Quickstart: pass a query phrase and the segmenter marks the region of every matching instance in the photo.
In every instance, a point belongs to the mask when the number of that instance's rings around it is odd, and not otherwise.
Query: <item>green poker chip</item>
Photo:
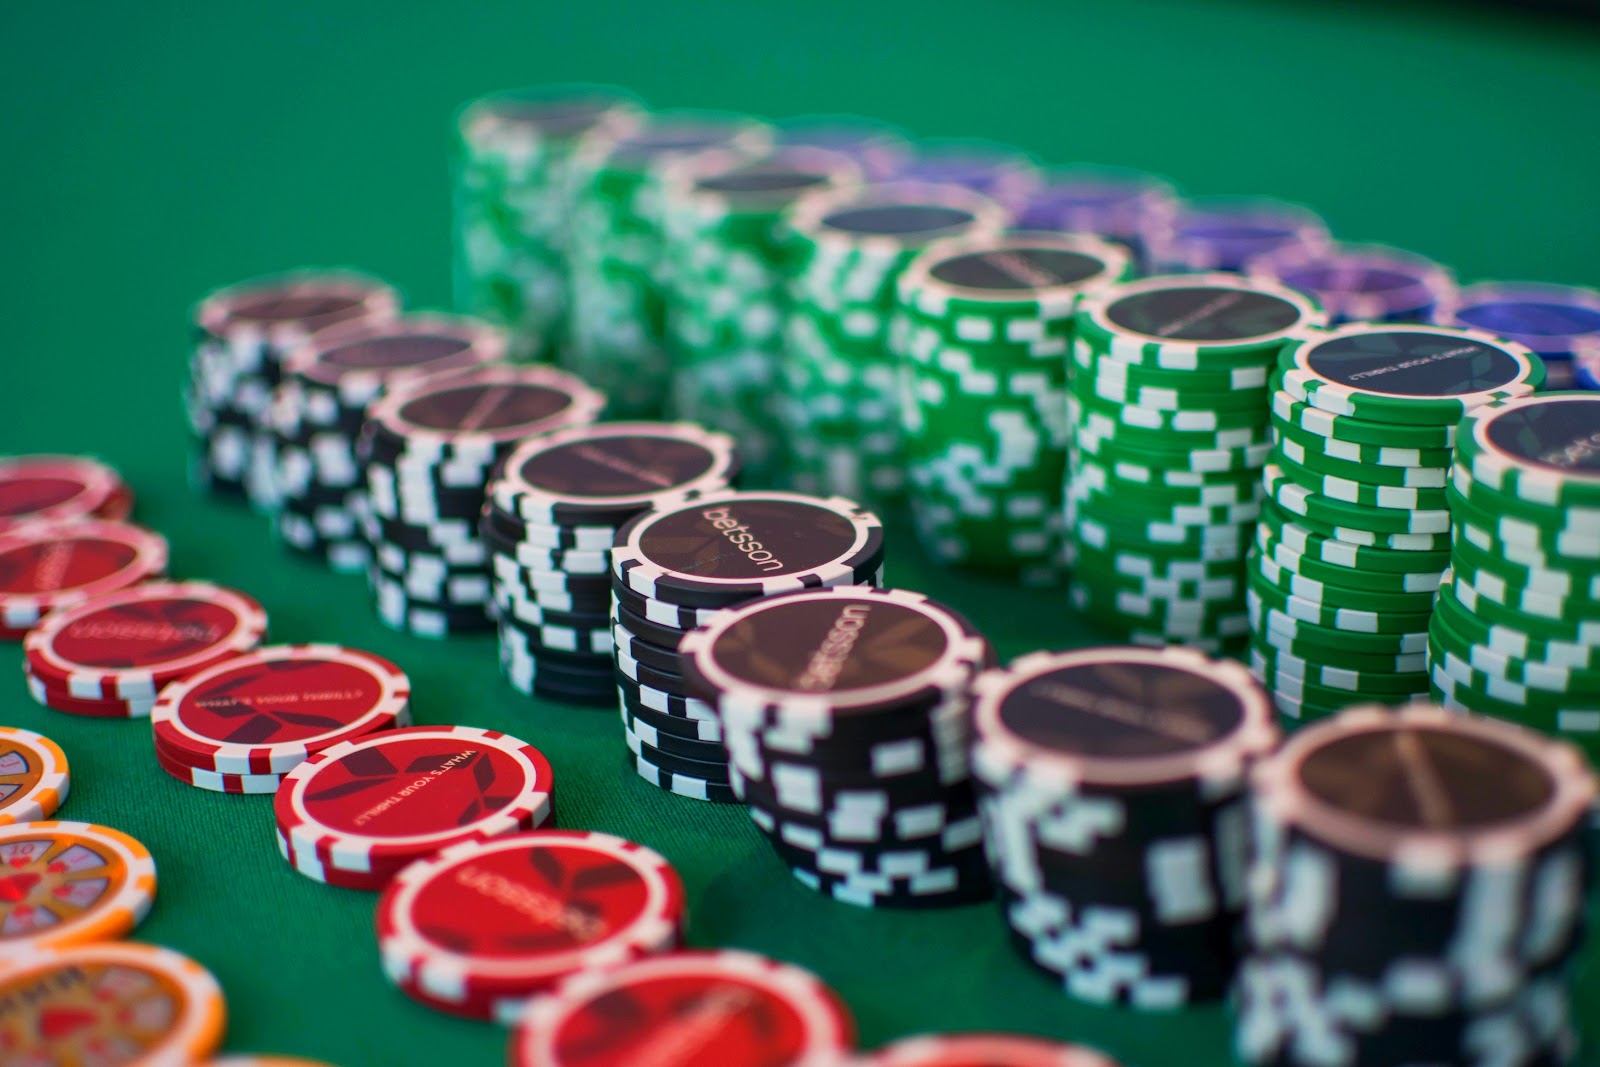
[[[1486,403],[1530,394],[1544,382],[1544,362],[1526,347],[1477,330],[1406,323],[1351,323],[1321,336],[1309,337],[1286,346],[1280,357],[1282,388],[1295,399],[1330,414],[1404,426],[1453,427],[1468,412]]]
[[[1368,633],[1339,630],[1309,622],[1289,614],[1281,596],[1274,590],[1251,584],[1246,589],[1246,606],[1252,629],[1256,632],[1269,630],[1308,646],[1319,645],[1340,647],[1350,652],[1387,657],[1426,652],[1426,636],[1424,632],[1402,633]]]
[[[1095,347],[1084,336],[1074,338],[1071,348],[1071,359],[1074,366],[1096,377],[1127,388],[1171,391],[1178,394],[1225,395],[1237,392],[1267,394],[1272,367],[1265,363],[1252,363],[1220,370],[1172,369],[1123,360]]]
[[[1309,327],[1322,325],[1327,319],[1312,299],[1300,292],[1269,282],[1254,282],[1230,273],[1150,276],[1084,299],[1078,310],[1078,333],[1091,347],[1129,363],[1172,370],[1216,372],[1274,361],[1284,342]]]
[[[1454,458],[1454,450],[1450,448],[1428,449],[1399,447],[1381,444],[1364,444],[1340,440],[1310,432],[1273,413],[1270,420],[1272,429],[1279,443],[1293,442],[1306,456],[1315,455],[1334,461],[1367,467],[1436,470],[1448,467]],[[1274,403],[1273,394],[1269,394],[1269,406]]]
[[[1207,580],[1218,578],[1236,578],[1242,575],[1239,559],[1211,560],[1195,559],[1182,555],[1164,555],[1122,545],[1100,547],[1075,539],[1068,542],[1066,560],[1068,566],[1093,573],[1139,579]]]
[[[1487,490],[1477,489],[1471,498],[1461,493],[1453,483],[1446,491],[1455,527],[1465,535],[1470,529],[1478,538],[1485,538],[1510,559],[1548,567],[1557,562],[1600,561],[1600,540],[1589,530],[1568,528],[1564,523],[1538,522],[1497,510],[1509,498],[1486,499]],[[1469,478],[1462,481],[1472,490]]]
[[[1265,388],[1224,393],[1201,393],[1154,386],[1132,386],[1116,378],[1089,374],[1079,376],[1082,386],[1094,399],[1117,405],[1125,405],[1179,415],[1200,412],[1228,415],[1249,412],[1258,423],[1264,419],[1270,394]]]
[[[1483,482],[1476,481],[1465,467],[1458,464],[1451,468],[1448,490],[1450,500],[1462,499],[1476,511],[1500,516],[1503,521],[1518,522],[1535,528],[1545,535],[1558,538],[1563,534],[1592,539],[1591,543],[1600,551],[1600,508],[1566,506],[1562,507],[1536,504],[1491,488]]]
[[[1224,502],[1255,498],[1259,500],[1260,478],[1259,469],[1246,468],[1216,472],[1178,467],[1161,467],[1120,458],[1114,450],[1108,458],[1069,447],[1068,458],[1070,462],[1092,465],[1101,469],[1114,478],[1138,488],[1149,486],[1175,490],[1201,491],[1214,489],[1227,495]]]
[[[1466,708],[1477,713],[1507,718],[1556,734],[1587,737],[1589,746],[1600,747],[1600,689],[1579,686],[1571,689],[1551,690],[1513,681],[1476,670],[1454,653],[1435,645],[1430,648],[1429,680]]]
[[[1343,606],[1337,603],[1319,603],[1286,591],[1253,566],[1248,570],[1247,581],[1251,589],[1262,594],[1264,600],[1271,598],[1272,606],[1296,619],[1334,631],[1368,634],[1415,634],[1426,629],[1431,611],[1409,612],[1375,611]]]
[[[1193,472],[1220,473],[1244,471],[1260,471],[1272,446],[1269,440],[1239,448],[1203,448],[1185,449],[1166,441],[1166,447],[1152,446],[1144,441],[1130,442],[1125,435],[1107,434],[1104,429],[1078,424],[1073,426],[1072,437],[1075,446],[1084,453],[1108,460],[1123,459],[1141,466],[1175,468]]]
[[[1469,611],[1457,597],[1453,573],[1443,576],[1435,607],[1435,619],[1442,619],[1451,632],[1462,637],[1466,645],[1484,650],[1494,656],[1512,660],[1566,667],[1583,671],[1600,670],[1600,642],[1538,637],[1517,626],[1483,618]]]
[[[1087,375],[1078,375],[1069,382],[1070,393],[1082,401],[1086,409],[1105,413],[1120,425],[1136,430],[1168,434],[1205,434],[1220,435],[1228,431],[1251,431],[1243,444],[1266,439],[1265,428],[1268,421],[1264,406],[1246,405],[1230,409],[1210,409],[1198,407],[1168,408],[1142,407],[1097,395],[1090,387],[1092,383]],[[1208,441],[1203,447],[1218,447]]]
[[[1442,491],[1447,481],[1449,459],[1434,467],[1412,466],[1387,466],[1375,463],[1362,463],[1332,456],[1315,447],[1307,447],[1300,439],[1277,433],[1276,454],[1290,463],[1324,477],[1335,477],[1371,486],[1389,486]]]
[[[1334,537],[1279,509],[1269,500],[1263,504],[1261,524],[1271,535],[1297,553],[1340,566],[1389,574],[1437,573],[1449,565],[1449,537],[1444,537],[1431,549],[1409,549],[1357,544]]]
[[[1451,513],[1444,509],[1413,510],[1348,503],[1319,493],[1294,481],[1281,466],[1269,461],[1263,469],[1263,477],[1268,495],[1280,509],[1304,519],[1315,527],[1354,532],[1355,536],[1347,539],[1367,539],[1360,535],[1422,535],[1426,537],[1444,536],[1447,544]]]
[[[1490,625],[1501,625],[1525,634],[1536,641],[1553,642],[1569,642],[1583,645],[1600,644],[1600,618],[1559,619],[1530,613],[1499,601],[1462,575],[1452,575],[1451,594],[1464,610]]]
[[[1328,645],[1299,640],[1269,628],[1262,628],[1251,634],[1253,643],[1274,655],[1285,654],[1323,666],[1348,669],[1363,674],[1408,673],[1426,670],[1426,652],[1399,654],[1369,654],[1351,651],[1339,645]]]
[[[1453,567],[1458,572],[1467,567],[1484,578],[1489,578],[1518,594],[1548,598],[1553,602],[1570,603],[1578,613],[1587,612],[1600,619],[1600,567],[1591,562],[1574,568],[1554,568],[1547,566],[1531,566],[1507,559],[1502,555],[1486,551],[1468,537],[1456,537],[1452,550]]]
[[[1077,611],[1101,624],[1173,640],[1208,638],[1220,640],[1245,636],[1250,629],[1242,597],[1221,603],[1169,598],[1156,598],[1087,584],[1075,576],[1068,583],[1069,601]]]
[[[1469,413],[1460,429],[1459,460],[1475,483],[1527,503],[1556,508],[1600,508],[1600,394],[1587,391],[1543,394],[1488,404]]]
[[[1156,426],[1138,424],[1150,409],[1135,411],[1083,395],[1082,386],[1069,385],[1067,404],[1069,422],[1080,432],[1128,444],[1133,447],[1155,452],[1216,451],[1271,447],[1270,435],[1264,418],[1240,420],[1243,424],[1212,428],[1179,427],[1175,420]]]
[[[1399,684],[1386,688],[1359,690],[1314,684],[1271,669],[1259,655],[1252,655],[1252,670],[1259,681],[1273,692],[1275,697],[1292,701],[1297,704],[1321,707],[1361,704],[1375,704],[1395,706],[1426,698],[1429,691],[1429,675],[1399,676]]]
[[[1122,488],[1114,481],[1109,482],[1096,475],[1097,468],[1081,466],[1076,470],[1066,496],[1072,500],[1079,515],[1107,514],[1118,517],[1170,523],[1181,526],[1213,527],[1238,525],[1255,521],[1260,515],[1260,500],[1250,498],[1234,503],[1196,503],[1172,495],[1158,496],[1150,489],[1132,490]]]
[[[1317,495],[1348,504],[1388,509],[1444,511],[1447,506],[1443,487],[1418,487],[1376,484],[1340,475],[1316,471],[1291,459],[1280,445],[1269,458],[1291,481]]]
[[[1313,581],[1341,588],[1388,594],[1432,595],[1436,593],[1444,567],[1431,571],[1397,573],[1328,563],[1317,558],[1296,552],[1264,524],[1257,527],[1257,545],[1263,556],[1294,573]]]
[[[1271,396],[1271,415],[1299,430],[1318,436],[1351,443],[1433,451],[1448,451],[1454,448],[1456,426],[1404,425],[1383,423],[1344,415],[1337,415],[1309,406],[1276,385],[1282,372],[1273,375],[1274,391]]]
[[[911,263],[897,281],[899,303],[931,320],[947,324],[954,338],[979,343],[997,339],[1028,340],[1040,333],[1044,322],[1072,320],[1082,294],[1103,289],[1128,278],[1133,268],[1128,250],[1095,236],[1028,233],[989,238],[954,239],[937,244]]]
[[[1304,575],[1263,553],[1254,558],[1255,573],[1278,590],[1322,606],[1326,609],[1349,609],[1379,615],[1387,614],[1424,615],[1432,613],[1433,591],[1411,592],[1383,592],[1322,582]]]
[[[1350,700],[1365,698],[1381,702],[1390,699],[1415,697],[1427,693],[1428,677],[1426,668],[1408,672],[1367,672],[1318,664],[1253,642],[1250,651],[1252,671],[1267,687],[1299,701],[1309,700],[1319,703],[1337,699],[1340,693]]]
[[[1486,598],[1507,609],[1532,617],[1562,623],[1580,623],[1586,620],[1600,621],[1600,603],[1586,596],[1578,596],[1530,587],[1508,578],[1497,568],[1483,566],[1462,554],[1457,554],[1453,561],[1452,570],[1458,587],[1468,586],[1480,597]]]

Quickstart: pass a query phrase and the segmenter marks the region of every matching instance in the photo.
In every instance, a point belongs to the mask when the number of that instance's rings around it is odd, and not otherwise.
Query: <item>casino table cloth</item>
[[[0,197],[8,206],[0,452],[86,452],[116,465],[139,494],[136,518],[171,539],[172,573],[247,589],[267,606],[274,641],[334,641],[389,657],[411,674],[416,720],[503,729],[537,744],[556,766],[560,826],[610,831],[658,849],[681,870],[690,897],[692,945],[745,947],[812,968],[850,1002],[866,1047],[926,1029],[1008,1029],[1085,1042],[1138,1067],[1226,1063],[1229,1025],[1223,1006],[1151,1016],[1074,1004],[1016,958],[992,905],[925,913],[862,910],[813,894],[790,877],[741,810],[666,795],[633,775],[612,712],[531,702],[500,680],[492,635],[433,643],[382,628],[360,579],[336,576],[280,550],[259,515],[196,495],[185,483],[186,436],[178,396],[194,299],[217,284],[303,264],[352,264],[397,282],[414,308],[448,304],[448,118],[463,99],[519,83],[584,80],[624,84],[654,104],[733,108],[760,114],[859,112],[898,123],[921,135],[972,135],[1015,143],[1047,160],[1116,163],[1168,174],[1189,191],[1273,194],[1317,206],[1340,235],[1409,247],[1454,266],[1461,275],[1594,284],[1599,275],[1600,23],[1471,4],[1357,5],[1131,0],[1116,4],[933,0],[791,5],[483,2],[442,8],[354,0],[122,5],[15,0],[0,11]],[[115,826],[150,846],[162,876],[156,908],[135,936],[187,953],[217,974],[230,1002],[229,1050],[302,1054],[349,1067],[408,1062],[494,1063],[504,1057],[504,1031],[435,1014],[407,1000],[378,973],[371,895],[321,886],[290,871],[275,850],[270,800],[189,789],[157,769],[146,722],[80,719],[36,706],[17,676],[0,690],[0,722],[47,733],[70,755],[74,788],[61,816]],[[905,523],[891,516],[886,584],[927,591],[968,614],[1005,655],[1097,641],[1056,590],[1029,590],[938,569],[921,555]],[[1600,1020],[1600,975],[1579,983],[1578,1016]]]

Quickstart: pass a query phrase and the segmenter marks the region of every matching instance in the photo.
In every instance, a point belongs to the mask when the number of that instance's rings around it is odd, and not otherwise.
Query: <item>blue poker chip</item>
[[[1253,258],[1295,247],[1310,249],[1326,248],[1330,241],[1327,224],[1312,210],[1294,203],[1262,198],[1217,196],[1186,200],[1168,223],[1151,238],[1153,260],[1157,271],[1240,271]]]
[[[1527,346],[1546,361],[1550,374],[1549,388],[1564,388],[1575,379],[1586,388],[1600,388],[1600,291],[1584,287],[1539,283],[1511,282],[1484,282],[1464,287],[1452,302],[1444,321],[1480,329]],[[1585,365],[1586,371],[1575,368],[1574,361]]]
[[[1339,244],[1320,248],[1296,246],[1252,259],[1245,268],[1252,277],[1273,280],[1315,296],[1335,325],[1351,322],[1432,322],[1437,308],[1454,298],[1455,280],[1449,268],[1411,252],[1376,244]]]

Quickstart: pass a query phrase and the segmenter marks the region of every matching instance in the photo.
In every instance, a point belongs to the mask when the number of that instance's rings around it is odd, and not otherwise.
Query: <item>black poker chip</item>
[[[663,770],[692,777],[699,780],[724,785],[728,784],[729,770],[726,762],[697,759],[668,752],[645,743],[634,734],[624,734],[628,746],[636,756]]]
[[[654,645],[673,650],[675,655],[680,641],[689,629],[674,627],[650,620],[631,608],[626,600],[619,593],[614,608],[615,620],[636,636]]]
[[[726,752],[719,741],[708,741],[657,728],[653,721],[641,718],[638,714],[623,706],[620,711],[625,728],[642,742],[665,753],[711,763],[726,763]]]
[[[675,647],[670,648],[655,644],[630,631],[620,623],[616,623],[613,627],[614,640],[617,648],[640,663],[661,671],[681,674],[678,652]]]

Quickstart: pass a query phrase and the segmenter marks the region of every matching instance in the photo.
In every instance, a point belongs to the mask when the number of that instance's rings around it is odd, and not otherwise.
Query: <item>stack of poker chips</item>
[[[911,141],[905,131],[886,122],[857,115],[807,114],[777,120],[775,124],[774,144],[778,149],[791,148],[818,149],[845,155],[859,167],[867,180],[880,181],[892,178],[907,164],[913,153]]]
[[[900,359],[900,419],[911,509],[924,550],[939,562],[1018,576],[1027,585],[1059,581],[1064,547],[1063,489],[1066,475],[1066,390],[1075,311],[1079,296],[1121,281],[1130,273],[1130,256],[1124,249],[1099,238],[1076,235],[1024,234],[959,238],[936,243],[911,263],[898,280],[898,311],[891,329],[891,347]]]
[[[1563,1064],[1571,1061],[1574,1043],[1569,965],[1581,942],[1589,872],[1587,814],[1596,799],[1596,780],[1576,750],[1510,724],[1417,704],[1396,712],[1368,704],[1300,730],[1252,776],[1255,847],[1247,908],[1247,951],[1236,992],[1236,1048],[1242,1063],[1275,1067],[1355,1067],[1374,1064]]]
[[[1587,287],[1527,282],[1480,282],[1461,288],[1441,311],[1436,321],[1482,330],[1524,345],[1546,361],[1550,389],[1600,389],[1600,290]]]
[[[405,673],[389,661],[368,652],[326,644],[265,646],[234,656],[164,687],[151,711],[154,752],[161,770],[187,784],[215,792],[248,794],[275,793],[285,775],[314,752],[392,728],[410,725],[410,682]]]
[[[631,841],[601,833],[541,829],[532,832],[458,843],[403,869],[384,890],[375,916],[382,971],[400,990],[423,1005],[449,1014],[513,1024],[531,997],[551,991],[561,981],[581,971],[609,968],[668,953],[681,946],[688,919],[686,897],[679,875],[661,855]]]
[[[971,902],[991,895],[967,753],[969,687],[976,673],[993,664],[991,646],[967,621],[917,592],[848,586],[779,595],[723,612],[681,641],[681,663],[690,692],[715,709],[728,758],[731,785],[786,867],[803,883],[842,901],[869,907],[930,907]]]
[[[917,139],[913,153],[894,176],[896,180],[954,186],[969,190],[1005,207],[1009,211],[1016,211],[1039,186],[1040,172],[1037,163],[1028,153],[1014,146],[979,138],[938,137]]]
[[[0,640],[20,640],[48,614],[164,575],[168,561],[168,544],[163,536],[133,524],[88,519],[37,521],[0,529]]]
[[[405,314],[387,320],[354,322],[329,328],[288,355],[283,366],[284,377],[274,394],[269,428],[275,438],[276,530],[284,543],[343,572],[362,572],[371,564],[371,546],[368,527],[382,523],[367,512],[364,491],[365,476],[356,448],[368,407],[386,390],[432,375],[498,361],[505,353],[505,335],[472,319],[432,314]]]
[[[1135,265],[1141,268],[1148,263],[1148,245],[1152,234],[1167,227],[1178,209],[1178,189],[1166,179],[1134,170],[1086,165],[1047,169],[1042,185],[1031,192],[1018,210],[1013,228],[1021,231],[1093,234],[1126,246],[1133,253]]]
[[[387,393],[370,407],[358,449],[364,463],[373,561],[369,573],[380,619],[391,627],[434,638],[490,628],[490,553],[478,528],[486,486],[496,465],[520,440],[557,429],[593,422],[605,406],[605,398],[570,374],[545,366],[489,366],[432,376]]]
[[[641,108],[631,95],[611,87],[578,84],[535,87],[498,92],[467,103],[457,115],[454,168],[453,277],[456,308],[507,330],[515,357],[553,360],[565,338],[569,298],[566,263],[574,189],[572,161],[581,138],[593,131],[621,132],[636,126]]]
[[[995,203],[958,186],[899,181],[801,198],[789,216],[796,243],[793,314],[789,318],[783,364],[782,424],[787,436],[790,482],[797,490],[890,498],[903,489],[905,474],[900,448],[897,368],[888,346],[898,276],[923,248],[938,238],[997,234],[1006,222],[1006,211]]]
[[[1312,300],[1288,288],[1225,274],[1158,276],[1125,284],[1082,298],[1079,304],[1067,409],[1070,423],[1066,515],[1071,604],[1122,639],[1140,645],[1187,644],[1215,653],[1247,633],[1244,561],[1262,505],[1261,469],[1270,447],[1268,376],[1286,339],[1323,319]]]
[[[607,394],[613,417],[648,418],[660,415],[670,391],[672,366],[666,337],[667,284],[660,181],[665,167],[687,155],[715,148],[755,154],[770,146],[771,129],[748,116],[706,111],[663,111],[649,114],[636,125],[620,131],[596,130],[584,138],[573,165],[574,203],[568,254],[572,298],[570,347],[563,353],[563,364]]]
[[[305,270],[238,284],[212,292],[196,306],[195,322],[198,335],[185,392],[186,411],[199,448],[192,465],[192,481],[211,492],[245,498],[259,510],[271,511],[276,501],[272,437],[264,424],[288,353],[323,329],[341,322],[383,320],[397,314],[401,300],[395,290],[375,278],[347,271]]]
[[[1188,198],[1150,234],[1150,258],[1154,270],[1166,272],[1241,271],[1254,258],[1291,249],[1322,250],[1332,241],[1326,222],[1308,208],[1294,203],[1265,198],[1226,196]]]
[[[1292,245],[1250,260],[1244,269],[1253,278],[1276,281],[1315,296],[1335,325],[1351,322],[1432,322],[1440,308],[1448,306],[1455,294],[1455,278],[1451,269],[1413,253],[1378,244],[1334,244],[1322,246]]]
[[[339,742],[311,754],[284,775],[273,801],[279,852],[295,871],[317,882],[349,889],[380,891],[407,866],[462,843],[484,841],[539,828],[552,818],[554,780],[550,763],[538,749],[509,734],[462,725],[439,725],[392,728]]]
[[[1433,693],[1447,708],[1502,717],[1566,738],[1600,759],[1600,446],[1600,393],[1560,392],[1494,402],[1475,409],[1460,425],[1447,497],[1452,523],[1451,569],[1442,583],[1429,629],[1429,666]]]
[[[716,619],[718,611],[779,593],[843,585],[880,585],[884,554],[883,527],[877,517],[850,500],[765,491],[730,491],[664,501],[620,529],[610,556],[615,614],[616,674],[626,740],[638,775],[667,791],[704,800],[734,802],[727,756],[714,708],[690,690],[678,649],[687,633]]]
[[[84,519],[122,521],[133,512],[134,494],[117,471],[90,457],[43,454],[0,456],[0,533],[25,523],[74,521]]]
[[[258,602],[243,593],[205,582],[145,581],[50,613],[24,637],[25,670],[28,687],[37,702],[66,713],[99,718],[147,718],[162,687],[259,645],[265,636],[268,618]]]
[[[673,414],[733,435],[739,442],[746,473],[760,484],[772,484],[781,468],[780,437],[775,431],[776,369],[782,356],[784,326],[789,316],[789,281],[792,252],[780,222],[789,206],[801,195],[858,185],[862,170],[844,154],[791,146],[754,158],[728,151],[700,153],[668,167],[662,182],[662,209],[670,299],[666,328],[673,355]]]
[[[569,428],[526,441],[507,456],[502,474],[488,487],[479,528],[490,554],[493,598],[498,624],[502,669],[514,687],[528,695],[562,702],[615,703],[613,649],[617,640],[650,660],[651,640],[614,616],[611,592],[611,547],[621,526],[660,501],[730,488],[739,472],[733,439],[689,423],[611,422]]]
[[[1237,961],[1234,942],[1245,893],[1248,817],[1244,797],[1251,766],[1273,749],[1278,737],[1270,703],[1243,667],[1187,649],[1115,647],[1031,654],[979,677],[974,687],[972,760],[989,852],[1015,946],[1031,963],[1059,980],[1068,996],[1095,1003],[1122,1003],[1139,1009],[1173,1009],[1224,995]]]
[[[1427,694],[1426,640],[1441,575],[1449,562],[1450,524],[1445,479],[1460,418],[1493,398],[1531,393],[1543,379],[1542,363],[1523,347],[1478,332],[1418,324],[1351,324],[1286,346],[1274,377],[1273,426],[1276,440],[1263,475],[1268,498],[1248,567],[1252,667],[1286,714],[1299,719],[1322,716],[1354,702],[1401,703]]]

